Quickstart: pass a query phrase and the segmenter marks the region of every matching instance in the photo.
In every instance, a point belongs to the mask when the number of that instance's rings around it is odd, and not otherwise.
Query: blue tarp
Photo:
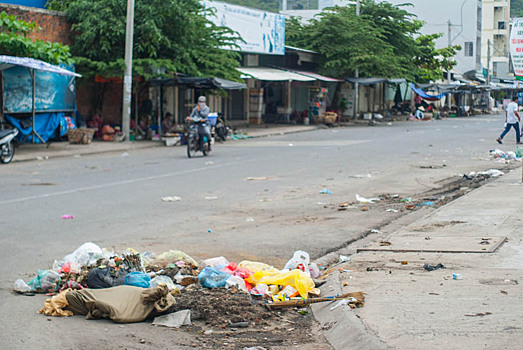
[[[75,128],[74,121],[71,117],[65,117],[65,113],[56,112],[54,113],[40,113],[36,114],[35,123],[35,130],[42,138],[46,142],[50,139],[60,136],[66,136],[68,129]],[[29,122],[27,124],[21,121],[24,120],[9,115],[5,115],[7,120],[20,131],[17,137],[20,142],[29,135],[26,142],[32,142],[34,136],[30,135],[32,127],[31,117],[24,119]],[[34,143],[41,143],[39,138],[35,137]]]
[[[411,84],[411,89],[422,98],[426,100],[433,101],[439,100],[440,99],[446,95],[444,93],[437,95],[430,95],[425,92],[420,88],[417,88],[412,82]]]

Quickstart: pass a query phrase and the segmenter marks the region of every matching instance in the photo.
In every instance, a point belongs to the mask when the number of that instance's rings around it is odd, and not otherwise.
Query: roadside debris
[[[320,297],[320,291],[316,286],[315,279],[321,276],[320,267],[311,261],[308,252],[297,250],[281,270],[265,263],[245,260],[237,264],[229,261],[223,256],[204,260],[200,263],[187,254],[179,250],[170,250],[157,255],[152,252],[138,252],[130,247],[119,253],[102,248],[91,242],[87,242],[61,260],[55,260],[52,270],[39,270],[37,276],[27,284],[19,278],[12,287],[17,293],[49,293],[53,298],[47,299],[39,312],[49,316],[60,316],[85,315],[87,319],[107,318],[120,323],[140,322],[154,316],[153,324],[175,328],[190,325],[195,321],[202,321],[209,325],[234,329],[267,325],[268,320],[276,316],[279,320],[281,316],[270,311],[277,309],[285,309],[303,316],[308,314],[308,310],[295,310],[314,303],[344,300],[351,308],[364,306],[364,295],[360,292],[324,297]]]
[[[367,198],[362,197],[358,194],[355,195],[357,201],[361,203],[368,204],[372,204],[376,202],[374,201],[378,201],[381,199],[376,197],[367,199]]]
[[[166,197],[162,197],[161,200],[165,202],[172,202],[181,201],[182,199],[181,197],[175,196],[168,196]]]
[[[521,161],[521,155],[523,154],[523,150],[522,148],[518,146],[516,150],[516,152],[508,151],[510,152],[505,152],[499,149],[491,150],[489,152],[490,157],[494,159],[498,162],[501,163],[508,164],[514,161]]]
[[[442,264],[440,263],[436,265],[423,264],[425,265],[423,266],[425,270],[430,271],[436,270],[441,268],[443,269],[446,267]]]
[[[245,180],[250,181],[267,181],[272,179],[268,177],[248,177],[246,178],[245,179]]]
[[[318,192],[321,194],[333,194],[333,192],[325,188],[324,188]]]
[[[60,218],[65,219],[72,219],[75,217],[72,215],[62,215],[62,217]]]

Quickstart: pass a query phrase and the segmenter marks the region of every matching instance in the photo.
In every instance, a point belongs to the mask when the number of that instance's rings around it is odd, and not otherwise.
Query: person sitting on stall
[[[150,129],[150,125],[151,123],[149,115],[145,114],[141,116],[137,126],[136,125],[136,129],[137,133],[142,137],[140,138],[145,138],[149,135],[151,134]]]
[[[416,111],[414,115],[416,119],[421,120],[424,118],[424,114],[425,108],[423,106],[419,106]]]
[[[162,122],[162,132],[164,135],[170,133],[174,132],[176,129],[176,124],[174,123],[174,119],[172,114],[169,112],[167,112],[163,121]]]

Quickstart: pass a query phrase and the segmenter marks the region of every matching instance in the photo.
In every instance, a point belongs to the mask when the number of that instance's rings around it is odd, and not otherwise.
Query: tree
[[[523,17],[523,2],[520,0],[510,0],[510,7],[511,5],[510,12],[510,17],[513,18]]]
[[[323,72],[342,78],[353,75],[356,67],[362,77],[399,77],[414,81],[430,79],[441,75],[441,69],[454,64],[452,58],[459,46],[449,49],[436,50],[434,40],[439,36],[419,36],[419,31],[423,25],[422,21],[417,20],[416,16],[404,9],[403,5],[395,6],[387,2],[378,2],[374,0],[363,0],[361,4],[361,16],[356,16],[355,5],[328,8],[307,24],[302,24],[296,19],[289,19],[286,24],[287,44],[317,51],[322,55],[321,66]]]
[[[35,40],[30,38],[30,34],[42,29],[34,23],[29,23],[23,20],[19,20],[13,15],[9,15],[4,11],[0,13],[0,52],[5,55],[25,57],[30,57],[48,62],[54,64],[64,63],[68,64],[72,63],[71,55],[69,51],[69,47],[58,43],[47,42],[37,39]]]
[[[430,81],[441,80],[443,77],[443,70],[447,71],[453,68],[457,63],[453,58],[458,51],[461,50],[461,46],[457,45],[440,49],[436,49],[434,41],[442,36],[444,34],[438,33],[439,34],[421,35],[416,38],[416,42],[418,46],[418,53],[415,58],[416,69],[415,78],[415,82],[426,83]]]
[[[203,6],[196,0],[136,0],[135,7],[133,58],[133,69],[137,74],[147,77],[158,76],[158,71],[162,68],[167,72],[179,72],[194,76],[214,76],[235,80],[239,79],[239,73],[234,69],[239,66],[239,53],[222,49],[226,47],[235,47],[235,43],[239,36],[228,28],[218,26],[205,18]],[[72,52],[76,59],[79,71],[88,76],[92,74],[122,76],[124,71],[124,60],[127,0],[49,0],[48,5],[51,9],[65,11],[72,26],[73,39]]]

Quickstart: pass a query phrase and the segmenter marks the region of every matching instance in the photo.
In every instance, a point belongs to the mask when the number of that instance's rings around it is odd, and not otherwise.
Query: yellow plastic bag
[[[271,266],[267,264],[259,262],[256,262],[244,260],[245,261],[241,261],[238,265],[238,268],[246,268],[253,272],[254,273],[258,272],[258,271],[275,269]]]
[[[288,272],[282,273],[275,273],[271,271],[260,271],[249,277],[249,279],[254,276],[258,278],[257,283],[262,283],[268,285],[275,285],[286,286],[288,285],[298,290],[299,293],[302,298],[307,299],[309,290],[314,289],[315,285],[312,279],[308,276],[302,271],[297,269],[295,269]]]

